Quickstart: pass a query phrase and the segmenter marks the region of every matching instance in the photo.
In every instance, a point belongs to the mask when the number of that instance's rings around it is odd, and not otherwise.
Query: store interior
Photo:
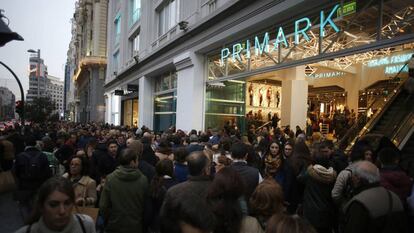
[[[258,128],[270,121],[275,114],[281,119],[278,125],[280,127],[286,126],[284,119],[283,101],[289,98],[293,98],[301,92],[297,90],[293,93],[285,92],[283,82],[287,80],[306,80],[308,88],[302,91],[308,95],[306,102],[292,104],[302,104],[307,110],[307,123],[312,122],[321,130],[321,123],[329,123],[329,129],[322,129],[334,133],[335,127],[330,123],[337,117],[348,122],[344,126],[352,124],[360,114],[374,114],[382,104],[386,102],[401,82],[408,77],[408,67],[404,66],[414,53],[414,43],[402,45],[319,62],[302,66],[303,74],[297,73],[296,77],[292,77],[291,70],[298,69],[297,67],[265,73],[236,80],[208,83],[207,87],[206,114],[206,128],[213,126],[221,126],[239,128],[243,131],[253,127]]]

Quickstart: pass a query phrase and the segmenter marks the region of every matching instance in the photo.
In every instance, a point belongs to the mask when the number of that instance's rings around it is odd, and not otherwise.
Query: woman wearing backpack
[[[34,212],[29,220],[27,225],[16,231],[16,233],[49,233],[53,232],[72,233],[95,233],[95,225],[93,220],[87,215],[73,214],[72,210],[74,206],[75,198],[75,194],[71,183],[66,179],[62,177],[53,177],[46,181],[41,187],[38,194],[38,198],[35,204]]]

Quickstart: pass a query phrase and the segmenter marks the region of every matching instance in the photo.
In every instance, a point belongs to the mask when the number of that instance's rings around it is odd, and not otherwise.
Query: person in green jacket
[[[105,224],[105,232],[109,233],[113,232],[122,233],[128,233],[130,232],[139,233],[143,232],[143,215],[145,203],[147,200],[148,185],[147,178],[137,169],[138,165],[138,157],[136,152],[130,149],[124,149],[121,153],[119,160],[120,166],[112,173],[107,177],[100,201],[100,210],[103,216]]]

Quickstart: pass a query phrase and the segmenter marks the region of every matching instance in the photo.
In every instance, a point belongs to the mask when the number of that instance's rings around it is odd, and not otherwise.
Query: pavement
[[[12,191],[8,193],[0,194],[0,233],[10,233],[14,232],[18,229],[24,225],[19,211],[18,204],[13,200],[13,196]]]

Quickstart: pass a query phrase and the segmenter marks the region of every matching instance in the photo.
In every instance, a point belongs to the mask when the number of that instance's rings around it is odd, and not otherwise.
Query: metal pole
[[[37,74],[37,98],[40,98],[40,80],[41,74],[40,76],[41,71],[40,54],[40,49],[38,49],[37,54],[38,55],[37,58],[38,58],[37,61],[38,65],[37,70],[38,71]]]
[[[4,66],[11,74],[12,72],[12,74],[16,80],[19,86],[21,96],[21,100],[23,108],[22,111],[22,115],[20,117],[22,126],[23,128],[25,124],[24,121],[24,117],[25,109],[24,111],[25,106],[24,101],[24,93],[22,85],[19,79],[15,73],[14,73],[12,69],[7,66],[7,65],[0,61],[0,64]]]

